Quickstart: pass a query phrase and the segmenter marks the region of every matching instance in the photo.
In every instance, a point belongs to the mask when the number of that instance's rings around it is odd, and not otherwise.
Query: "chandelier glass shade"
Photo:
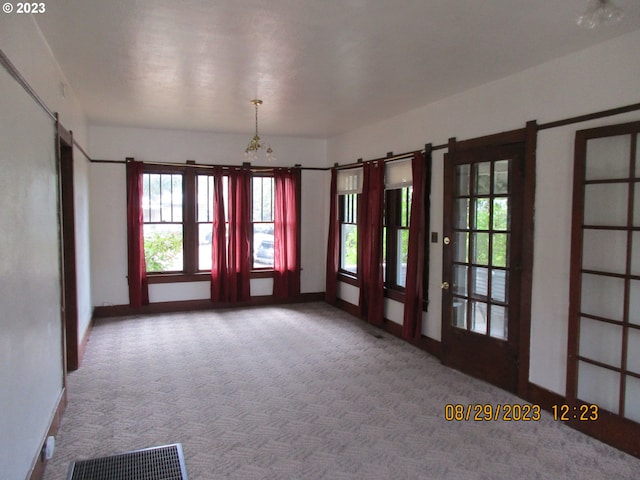
[[[610,0],[589,0],[587,10],[577,18],[577,24],[588,29],[592,29],[601,25],[608,25],[616,23],[621,20],[624,15],[624,11],[618,7]]]
[[[258,128],[258,107],[263,103],[262,100],[255,99],[251,101],[255,108],[255,133],[253,137],[249,142],[245,150],[245,156],[250,162],[254,162],[264,158],[268,161],[275,161],[275,155],[273,150],[270,145],[265,145],[259,135]]]

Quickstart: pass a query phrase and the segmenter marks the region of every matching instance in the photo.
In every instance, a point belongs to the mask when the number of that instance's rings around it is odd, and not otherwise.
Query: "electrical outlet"
[[[45,461],[50,460],[53,456],[54,451],[55,447],[55,437],[53,436],[48,436],[42,449],[42,459]]]

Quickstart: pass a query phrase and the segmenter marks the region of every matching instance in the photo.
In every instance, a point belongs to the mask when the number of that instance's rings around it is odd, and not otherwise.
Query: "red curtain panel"
[[[298,224],[297,217],[297,179],[298,175],[289,169],[275,169],[274,174],[275,185],[274,226],[274,274],[273,295],[278,298],[291,298],[300,294],[300,282],[297,252]]]
[[[227,266],[228,300],[232,302],[243,301],[250,299],[250,280],[251,258],[249,223],[251,206],[250,201],[250,172],[245,169],[234,168],[229,170],[228,177],[228,207],[229,235]]]
[[[337,277],[339,261],[339,219],[337,189],[337,168],[331,168],[330,197],[329,230],[327,248],[326,277],[325,298],[328,303],[335,304],[337,301]]]
[[[358,225],[359,265],[360,291],[359,306],[361,315],[374,325],[382,325],[384,317],[384,285],[382,261],[384,183],[385,169],[383,160],[376,162],[369,162],[363,165],[363,189],[359,205]]]
[[[149,298],[144,249],[143,227],[144,225],[142,205],[143,183],[143,163],[130,160],[126,162],[127,191],[127,231],[128,253],[128,282],[130,306],[138,309],[143,305],[149,304]]]
[[[213,201],[212,242],[211,292],[211,302],[224,302],[229,301],[229,290],[227,287],[227,256],[226,225],[225,210],[223,190],[223,173],[221,167],[215,167],[213,171],[214,194]]]
[[[416,151],[412,160],[412,177],[413,191],[410,216],[405,296],[403,326],[403,336],[407,339],[419,339],[421,335],[423,295],[423,280],[424,276],[426,223],[425,218],[425,199],[427,172],[426,155],[430,161],[430,155],[429,151],[424,156]]]

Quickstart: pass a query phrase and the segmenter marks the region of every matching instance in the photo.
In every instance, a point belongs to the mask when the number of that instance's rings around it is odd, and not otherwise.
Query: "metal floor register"
[[[72,462],[69,469],[67,480],[188,480],[182,447],[180,443],[175,444],[133,451],[107,457]]]

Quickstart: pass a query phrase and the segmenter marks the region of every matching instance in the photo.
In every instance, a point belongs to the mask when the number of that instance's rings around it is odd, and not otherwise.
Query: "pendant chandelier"
[[[616,23],[621,20],[624,15],[624,11],[618,7],[610,0],[589,0],[587,10],[577,18],[577,24],[588,29],[592,29],[601,25],[608,25]]]
[[[255,108],[255,134],[248,144],[245,150],[245,156],[249,161],[254,162],[262,158],[266,158],[267,161],[275,161],[275,155],[273,150],[270,145],[264,146],[258,132],[258,106],[263,104],[263,100],[255,99],[251,101]]]

